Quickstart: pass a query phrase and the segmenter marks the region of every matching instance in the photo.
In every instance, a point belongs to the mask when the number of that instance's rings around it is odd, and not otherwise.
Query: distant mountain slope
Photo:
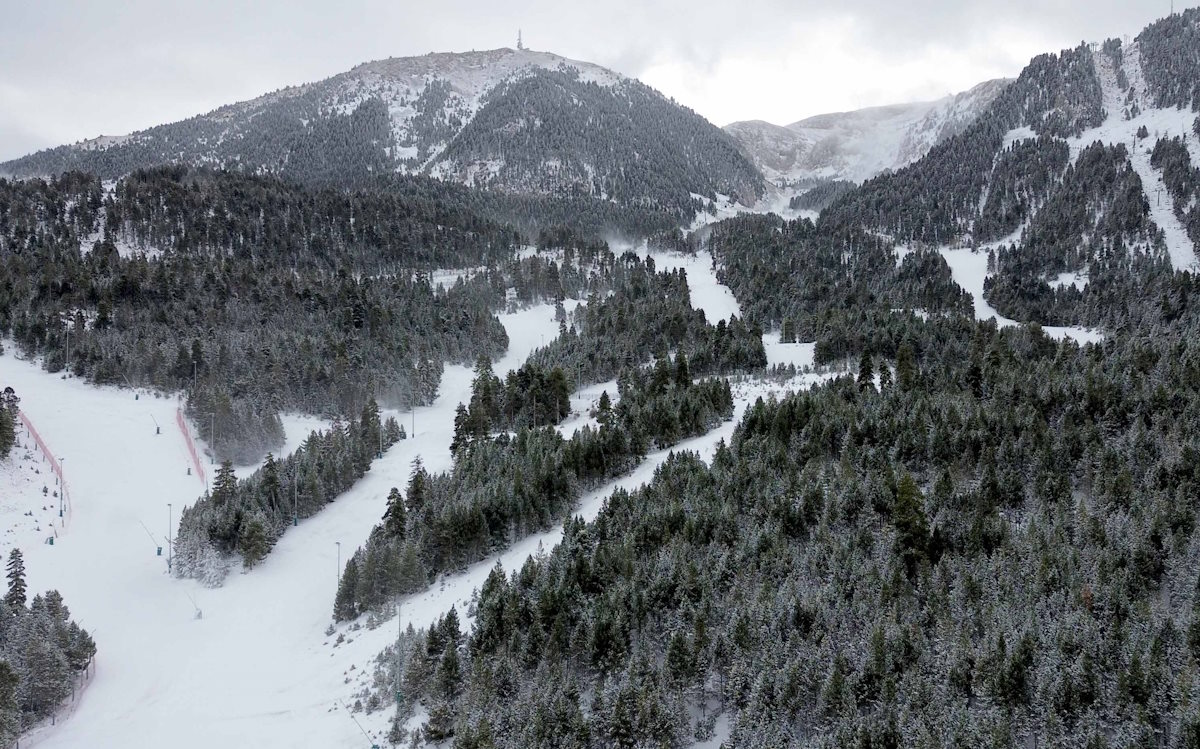
[[[768,179],[777,184],[830,179],[862,181],[885,171],[904,167],[922,157],[936,144],[961,131],[978,117],[1011,81],[999,79],[982,83],[965,92],[934,101],[902,104],[814,116],[783,127],[760,121],[735,122],[725,128]]]
[[[689,218],[701,204],[694,196],[730,195],[749,205],[762,193],[762,177],[725,132],[643,84],[600,67],[537,51],[501,49],[458,54],[436,54],[371,62],[326,80],[282,90],[183,121],[119,137],[108,136],[43,151],[0,165],[0,172],[19,176],[55,174],[70,169],[89,171],[111,180],[137,169],[172,162],[277,174],[315,185],[357,185],[389,172],[422,173],[516,193],[587,196]]]

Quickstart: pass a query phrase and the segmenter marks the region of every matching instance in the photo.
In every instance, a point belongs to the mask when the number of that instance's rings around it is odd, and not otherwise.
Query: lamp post
[[[213,465],[215,465],[215,453],[216,449],[215,442],[215,412],[209,412],[210,418],[210,440],[211,460]]]
[[[65,488],[65,475],[63,465],[65,458],[61,456],[58,458],[59,462],[59,487],[60,509],[60,519],[64,517],[64,497],[66,489]]]
[[[401,673],[401,647],[403,632],[402,628],[401,605],[401,598],[397,594],[397,630],[396,653],[396,669],[395,692],[395,698],[398,705],[401,701]]]
[[[168,502],[168,571],[171,572],[172,568],[172,536],[173,514],[172,504]]]

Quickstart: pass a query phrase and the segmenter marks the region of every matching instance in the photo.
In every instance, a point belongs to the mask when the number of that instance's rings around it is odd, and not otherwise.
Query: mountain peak
[[[719,193],[753,203],[762,192],[762,178],[725,132],[646,86],[600,66],[541,51],[501,49],[388,58],[364,63],[325,80],[287,88],[186,120],[119,137],[105,137],[45,151],[1,165],[0,171],[17,176],[56,174],[72,168],[92,172],[106,179],[118,178],[135,169],[169,162],[279,174],[304,183],[345,186],[377,183],[379,176],[394,173],[419,174],[516,193],[596,198],[610,203],[664,211],[686,224],[698,209],[694,194],[714,201]]]
[[[935,145],[961,130],[979,116],[1011,80],[998,79],[983,82],[966,91],[936,100],[876,106],[853,111],[821,114],[784,126],[758,121],[735,122],[725,127],[768,179],[781,185],[833,179],[860,182],[884,171],[903,167],[919,159]]]

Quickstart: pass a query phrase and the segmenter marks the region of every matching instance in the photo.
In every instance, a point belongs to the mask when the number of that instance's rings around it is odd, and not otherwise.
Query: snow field
[[[999,328],[1021,324],[1000,314],[983,297],[984,280],[988,274],[987,267],[988,249],[1010,241],[1006,239],[974,251],[968,248],[942,248],[940,252],[950,267],[954,281],[973,297],[976,320],[995,319]],[[1091,342],[1100,342],[1104,335],[1099,331],[1078,327],[1042,326],[1043,331],[1050,337],[1056,340],[1071,339],[1082,345]]]
[[[1197,152],[1196,136],[1190,131],[1195,115],[1191,110],[1154,108],[1148,98],[1140,57],[1140,45],[1135,41],[1124,47],[1123,66],[1141,113],[1127,121],[1124,117],[1126,94],[1117,84],[1117,72],[1107,54],[1097,53],[1094,57],[1107,117],[1099,127],[1085,131],[1077,138],[1068,139],[1072,161],[1087,147],[1098,141],[1111,145],[1124,145],[1129,152],[1131,164],[1140,177],[1153,221],[1163,232],[1172,265],[1177,270],[1196,270],[1198,266],[1195,247],[1173,210],[1173,202],[1163,183],[1161,172],[1151,167],[1150,156],[1157,138],[1183,136],[1195,160]],[[1150,136],[1138,141],[1137,132],[1144,125]]]
[[[3,529],[0,539],[0,548],[5,556],[15,547],[25,550],[35,545],[48,543],[48,539],[57,535],[59,530],[59,484],[45,455],[37,448],[33,439],[24,425],[18,422],[16,429],[17,441],[6,461],[0,463],[0,525]]]
[[[727,320],[732,316],[741,316],[740,305],[730,289],[718,280],[713,268],[714,261],[712,255],[705,249],[690,255],[672,252],[650,251],[643,242],[641,245],[632,249],[643,259],[652,258],[658,271],[682,269],[686,272],[692,307],[703,311],[709,323],[715,325],[722,320]]]
[[[82,696],[74,717],[31,734],[23,744],[50,747],[171,745],[206,749],[215,745],[274,747],[358,747],[365,737],[337,699],[345,689],[342,663],[324,645],[341,564],[359,546],[382,514],[388,489],[406,483],[412,460],[419,454],[432,472],[449,468],[454,408],[469,397],[472,371],[460,366],[447,367],[436,403],[416,410],[416,435],[394,446],[350,492],[286,534],[263,563],[250,574],[231,574],[223,588],[212,590],[167,577],[166,557],[155,554],[178,522],[181,508],[194,502],[204,489],[196,476],[186,474],[189,460],[183,438],[173,424],[176,400],[143,396],[135,402],[132,391],[97,387],[51,375],[7,352],[0,360],[0,381],[11,384],[48,444],[64,458],[76,505],[74,521],[56,544],[24,547],[31,590],[60,589],[74,616],[96,636],[99,649],[95,679]],[[510,350],[495,367],[500,375],[520,364],[543,339],[558,334],[552,307],[545,305],[501,317],[510,335]],[[290,450],[320,424],[310,419],[286,418]],[[387,412],[410,425],[410,415]],[[156,435],[154,421],[166,428]]]
[[[562,524],[518,541],[494,557],[469,566],[465,571],[445,575],[424,592],[405,597],[401,602],[400,623],[390,614],[373,629],[363,626],[366,618],[338,626],[336,634],[325,641],[347,680],[341,694],[347,703],[373,683],[375,659],[384,649],[395,642],[397,627],[427,628],[452,607],[456,607],[467,629],[473,602],[480,587],[497,564],[510,574],[521,567],[530,557],[548,553],[562,538]],[[650,453],[633,471],[584,494],[571,516],[590,522],[596,518],[608,497],[618,489],[634,490],[651,481],[657,469],[674,453],[692,451],[708,463],[721,442],[728,443],[745,412],[759,398],[779,398],[835,377],[838,371],[805,372],[781,381],[744,377],[730,381],[734,400],[734,417],[703,435],[682,442],[668,449]],[[694,307],[704,309],[710,321],[726,318],[712,316],[731,309],[730,315],[741,312],[731,292],[716,279],[709,253],[698,253],[695,258],[676,254],[654,253],[657,268],[686,268]],[[605,389],[616,404],[616,382],[589,385],[572,395],[572,414],[558,429],[565,437],[584,424],[595,424],[587,413],[597,402]],[[794,364],[798,369],[812,367],[815,343],[781,344],[779,333],[764,334],[770,364]],[[375,736],[386,735],[393,712],[390,705],[370,715],[358,714],[358,720]],[[717,738],[728,735],[728,720],[718,722]],[[421,725],[422,716],[415,716],[408,724],[409,729]],[[344,636],[343,642],[337,643],[338,635]],[[645,246],[638,251],[645,257]]]

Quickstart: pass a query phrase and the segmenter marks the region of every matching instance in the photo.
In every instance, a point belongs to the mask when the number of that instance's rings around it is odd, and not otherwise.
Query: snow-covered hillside
[[[436,53],[418,57],[394,58],[366,63],[318,84],[323,104],[346,113],[352,112],[364,101],[377,97],[387,103],[393,131],[395,155],[409,172],[428,167],[437,175],[448,167],[437,159],[452,137],[476,115],[487,95],[499,86],[537,70],[574,69],[582,80],[608,87],[625,80],[623,76],[590,63],[575,61],[545,52],[505,49],[465,53]],[[447,137],[429,136],[432,120]],[[256,102],[249,102],[240,107],[253,107]],[[288,91],[304,91],[305,87]]]
[[[103,388],[44,372],[34,362],[19,360],[10,349],[0,359],[0,379],[18,390],[24,412],[65,467],[72,497],[70,521],[61,528],[56,509],[42,500],[41,487],[49,473],[44,458],[24,445],[2,468],[0,480],[19,488],[18,499],[0,504],[0,521],[13,532],[0,537],[0,552],[19,544],[25,551],[31,589],[60,589],[82,624],[96,635],[99,646],[95,676],[67,719],[32,730],[22,746],[136,746],[162,742],[199,749],[218,745],[355,747],[365,744],[363,728],[378,742],[391,713],[354,713],[351,705],[372,671],[372,658],[394,638],[395,620],[374,630],[345,626],[327,636],[340,566],[383,514],[388,489],[406,483],[412,460],[419,455],[430,471],[449,468],[455,405],[469,399],[472,373],[461,366],[447,366],[435,405],[417,410],[414,436],[392,447],[349,492],[284,536],[267,559],[250,574],[234,574],[219,590],[167,576],[166,538],[182,507],[194,501],[206,484],[192,464],[186,440],[175,424],[177,401],[123,389]],[[560,528],[518,542],[500,556],[444,578],[426,591],[404,600],[403,625],[427,626],[454,604],[465,616],[473,592],[497,560],[509,570],[560,540]],[[714,276],[711,258],[657,253],[657,266],[686,268],[693,303],[715,321],[740,312],[736,299]],[[500,317],[510,337],[510,349],[494,368],[500,376],[521,364],[532,350],[559,333],[553,307],[544,305]],[[758,398],[806,387],[833,374],[802,371],[790,378],[732,382],[738,416]],[[671,450],[650,454],[635,471],[584,496],[577,513],[591,519],[616,487],[636,487],[649,479]],[[812,365],[812,344],[780,344],[776,333],[765,336],[774,363]],[[674,447],[710,458],[718,442],[730,439],[737,417],[708,434]],[[581,390],[571,402],[576,413],[563,429],[589,423],[587,412],[604,388],[616,397],[615,382]],[[285,418],[289,451],[319,421]],[[189,425],[193,435],[204,435],[203,425]],[[409,426],[410,414],[393,414]],[[44,540],[57,531],[54,546]]]
[[[34,363],[16,359],[10,346],[0,358],[0,379],[19,392],[22,408],[56,455],[63,457],[72,499],[72,518],[51,547],[43,538],[48,532],[36,479],[16,501],[0,504],[0,520],[14,532],[0,537],[0,551],[22,543],[31,590],[59,589],[79,621],[100,643],[95,676],[70,719],[36,729],[21,745],[50,747],[170,745],[203,749],[218,745],[272,747],[358,747],[364,736],[339,699],[345,685],[341,662],[331,661],[325,634],[339,574],[339,543],[347,556],[381,517],[389,488],[404,485],[417,454],[432,471],[449,467],[454,406],[469,397],[472,372],[460,366],[447,367],[436,403],[416,411],[416,436],[394,446],[349,493],[286,535],[254,574],[232,575],[223,588],[212,590],[167,576],[166,538],[184,505],[192,504],[205,487],[198,474],[188,473],[189,453],[175,425],[176,401],[100,387],[46,373]],[[511,339],[508,354],[495,365],[500,374],[520,365],[534,347],[558,334],[553,307],[541,306],[501,317]],[[26,486],[25,473],[40,469],[36,454],[27,462],[18,450],[0,479]],[[313,423],[288,419],[288,443],[294,446]],[[25,529],[27,508],[43,523],[41,531]],[[410,424],[409,414],[392,414]]]
[[[405,171],[418,171],[435,163],[437,156],[480,109],[487,95],[500,85],[539,70],[576,70],[581,80],[608,87],[626,79],[621,75],[592,64],[568,59],[545,51],[501,49],[463,53],[432,53],[418,57],[392,58],[369,62],[325,80],[282,89],[248,101],[230,104],[194,119],[218,126],[214,133],[204,138],[201,161],[219,162],[218,145],[246,136],[254,119],[276,107],[310,99],[318,113],[351,114],[366,101],[377,98],[386,104],[393,134],[392,153]],[[156,137],[157,128],[120,136],[100,136],[70,146],[81,151],[102,151],[118,146],[147,142]]]
[[[1096,70],[1100,83],[1107,117],[1099,127],[1085,131],[1078,137],[1067,140],[1074,160],[1085,147],[1098,141],[1109,145],[1126,147],[1130,153],[1130,161],[1141,180],[1152,219],[1162,231],[1172,266],[1178,270],[1195,270],[1197,266],[1196,249],[1175,211],[1172,199],[1163,182],[1162,173],[1151,166],[1151,152],[1160,137],[1183,137],[1194,160],[1200,153],[1200,137],[1191,130],[1196,114],[1183,108],[1154,108],[1142,70],[1140,43],[1136,40],[1125,46],[1120,67],[1128,83],[1128,89],[1121,89],[1118,70],[1108,54],[1095,54]],[[1144,127],[1148,137],[1138,139],[1138,132]]]
[[[832,179],[860,182],[887,170],[903,167],[919,159],[940,141],[958,132],[981,114],[1009,81],[1001,79],[984,82],[965,92],[931,101],[870,108],[848,112],[819,115],[783,127],[760,121],[733,122],[725,128],[749,155],[768,180],[777,184]]]
[[[303,183],[344,186],[377,185],[380,173],[422,174],[465,184],[524,194],[590,196],[622,205],[658,209],[685,218],[695,210],[688,195],[721,192],[752,204],[762,193],[762,177],[727,133],[644,84],[599,66],[530,49],[506,49],[434,54],[369,62],[322,81],[285,89],[188,119],[117,137],[108,136],[47,150],[0,165],[0,175],[49,175],[76,168],[115,180],[137,169],[176,163],[278,174]]]

